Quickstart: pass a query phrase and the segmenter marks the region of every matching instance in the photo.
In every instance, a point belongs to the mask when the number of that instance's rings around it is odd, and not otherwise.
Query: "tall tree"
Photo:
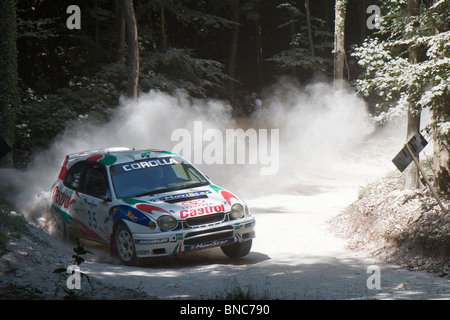
[[[448,99],[445,99],[441,101],[436,101],[435,106],[432,111],[433,111],[433,165],[436,177],[435,184],[441,192],[450,193],[450,136],[448,132],[446,132],[440,128],[440,124],[445,123],[450,120],[450,103]],[[432,11],[436,10],[438,7],[443,5],[441,1],[437,0],[433,0],[431,10]],[[438,23],[435,23],[434,32],[435,36],[439,36],[441,32],[447,30],[442,30]],[[440,50],[436,53],[440,56],[445,56],[444,52]],[[436,81],[434,81],[433,85],[436,85]]]
[[[414,103],[408,102],[407,121],[407,141],[413,137],[420,129],[420,111],[412,104]],[[417,189],[420,183],[419,176],[419,171],[415,163],[412,163],[406,170],[404,173],[405,182],[404,180],[404,189]],[[419,25],[418,18],[420,10],[420,0],[408,0],[407,7],[407,13],[409,17],[412,21],[413,30],[417,30]],[[408,56],[409,54],[409,63],[414,64],[418,63],[420,58],[420,47],[416,44],[410,45]]]
[[[117,34],[116,36],[117,40],[116,59],[120,61],[124,59],[125,57],[125,43],[126,29],[123,6],[120,3],[121,0],[114,0],[114,10],[115,22],[117,30]]]
[[[16,0],[2,0],[0,3],[0,89],[0,134],[11,147],[14,143],[15,117],[15,112],[18,105],[19,98],[17,66],[17,52],[16,41],[17,37],[16,14]],[[11,153],[2,160],[4,166],[13,167],[13,158]]]
[[[128,79],[127,90],[128,96],[136,100],[138,96],[139,66],[139,48],[138,35],[137,24],[135,16],[134,9],[133,0],[123,0],[122,5],[123,3],[124,14],[126,23],[128,46]]]
[[[167,37],[166,28],[165,10],[164,6],[161,6],[160,9],[160,23],[161,41],[161,45],[160,45],[162,50],[166,50],[167,49],[168,41]]]
[[[256,1],[256,12],[255,27],[256,55],[257,77],[257,87],[258,85],[257,91],[261,88],[264,79],[263,58],[263,41],[262,26],[261,19],[262,21],[261,7],[262,3],[260,1]]]
[[[235,96],[235,79],[236,57],[238,45],[239,29],[239,0],[233,0],[231,4],[231,21],[233,22],[231,39],[229,55],[228,60],[228,74],[229,78],[228,83],[228,92],[230,97]]]
[[[280,25],[279,28],[288,26],[290,29],[290,48],[275,55],[267,60],[275,62],[279,67],[289,69],[294,78],[300,75],[310,77],[316,73],[333,74],[333,57],[331,53],[333,46],[333,41],[334,33],[327,31],[325,21],[317,17],[311,15],[309,2],[305,2],[304,9],[295,6],[295,1],[279,4],[278,8],[287,13],[284,19],[286,22]]]
[[[344,78],[345,60],[345,24],[346,10],[347,0],[336,0],[335,5],[335,15],[334,46],[334,81],[341,80]]]
[[[305,0],[305,9],[307,22],[308,38],[309,43],[312,57],[315,57],[315,48],[312,33],[311,19],[310,8],[310,4],[309,0]]]

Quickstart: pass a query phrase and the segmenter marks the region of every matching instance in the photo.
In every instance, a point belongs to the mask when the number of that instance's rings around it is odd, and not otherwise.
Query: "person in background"
[[[251,112],[251,116],[256,118],[260,117],[260,116],[262,112],[262,102],[258,97],[256,92],[252,92],[251,95],[251,105],[252,109]]]
[[[232,96],[230,100],[230,103],[232,107],[232,113],[233,117],[241,117],[245,115],[242,104],[239,98],[234,96]]]

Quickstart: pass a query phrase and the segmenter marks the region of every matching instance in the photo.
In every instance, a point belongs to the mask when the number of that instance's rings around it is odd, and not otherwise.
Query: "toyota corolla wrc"
[[[181,252],[220,246],[224,254],[232,258],[243,257],[249,253],[255,233],[255,220],[244,201],[234,194],[214,184],[204,175],[184,158],[167,151],[152,149],[136,151],[125,148],[110,148],[70,154],[65,157],[57,179],[51,189],[52,210],[58,236],[65,239],[69,237],[84,238],[108,244],[124,265],[132,265],[142,258],[176,254]]]

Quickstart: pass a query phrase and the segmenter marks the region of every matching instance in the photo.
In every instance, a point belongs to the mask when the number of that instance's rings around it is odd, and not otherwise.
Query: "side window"
[[[187,174],[182,165],[174,165],[170,168],[172,168],[175,173],[176,177],[184,181],[187,181],[188,179],[188,178]]]
[[[104,171],[102,167],[98,166],[89,166],[86,173],[84,193],[99,198],[103,199],[107,197],[110,197],[110,193],[107,181],[107,178]]]
[[[192,181],[198,180],[199,181],[204,181],[204,178],[199,175],[199,173],[194,170],[190,167],[187,168],[187,173],[191,178]]]
[[[196,173],[191,167],[184,165],[172,165],[171,167],[175,173],[177,177],[183,181],[204,181],[204,178],[203,178]]]
[[[78,190],[81,178],[83,171],[85,168],[85,164],[83,163],[76,163],[69,169],[64,178],[63,184],[67,187],[74,190]]]

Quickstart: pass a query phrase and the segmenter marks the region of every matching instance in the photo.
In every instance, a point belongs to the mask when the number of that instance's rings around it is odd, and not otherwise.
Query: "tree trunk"
[[[309,0],[305,0],[305,9],[307,21],[308,38],[310,46],[311,53],[312,57],[315,57],[315,48],[312,33],[311,19],[310,10],[310,4]]]
[[[136,100],[138,96],[139,65],[139,45],[138,40],[137,25],[134,12],[133,0],[123,0],[123,5],[124,13],[126,24],[128,44],[128,79],[127,90],[128,96]]]
[[[260,21],[260,15],[258,12],[258,18],[255,23],[256,23],[256,51],[257,73],[258,85],[257,92],[262,87],[263,83],[264,76],[263,69],[263,57],[262,36],[262,27]]]
[[[123,6],[121,6],[119,2],[121,0],[114,0],[114,4],[115,16],[117,28],[117,39],[118,43],[117,48],[117,52],[116,50],[117,55],[116,57],[118,61],[124,60],[125,58],[125,42],[126,28],[124,15],[123,10]]]
[[[450,193],[450,134],[442,134],[439,129],[440,128],[435,128],[433,134],[433,164],[435,176],[436,178],[434,184],[437,189],[441,192],[448,194]],[[433,122],[438,123],[445,120],[445,109],[443,105],[433,106]]]
[[[161,7],[160,9],[161,14],[160,19],[161,19],[160,23],[161,37],[161,48],[162,50],[166,50],[168,41],[167,38],[165,22],[165,11],[164,7]]]
[[[367,33],[367,19],[366,15],[367,11],[367,4],[366,0],[361,0],[359,3],[359,10],[358,10],[360,17],[360,23],[359,21],[360,26],[359,35],[359,39],[360,43],[363,43],[364,39],[366,39]]]
[[[13,147],[15,137],[14,133],[15,129],[15,111],[18,106],[19,99],[17,61],[17,49],[16,45],[17,35],[15,0],[1,0],[0,5],[0,77],[2,83],[0,86],[0,136],[7,142],[10,147]],[[13,167],[13,154],[11,152],[0,160],[0,166],[5,167]]]
[[[450,134],[442,134],[438,128],[435,126],[433,134],[433,166],[436,178],[434,183],[438,190],[447,194],[450,193]],[[432,119],[435,125],[448,119],[448,110],[447,113],[444,103],[433,106],[433,115]],[[435,34],[438,35],[441,31],[435,28]],[[433,0],[433,4],[437,3],[440,0]]]
[[[235,97],[235,77],[236,57],[238,44],[239,28],[239,0],[234,0],[232,6],[232,21],[233,21],[231,42],[230,47],[229,57],[228,70],[228,75],[230,78],[228,81],[228,92],[230,97]]]
[[[293,13],[291,18],[292,22],[289,25],[290,38],[291,40],[295,39],[296,35],[296,26],[294,18],[294,14]],[[296,66],[294,66],[290,68],[290,70],[291,76],[296,79],[297,79],[297,77],[298,71]],[[292,44],[289,46],[293,47],[297,47]]]
[[[98,57],[99,49],[99,25],[98,6],[98,0],[94,0],[94,10],[95,28],[94,34],[95,44],[95,53],[96,57]]]
[[[257,75],[256,83],[253,87],[253,91],[259,91],[262,86],[264,77],[263,70],[263,53],[262,36],[261,13],[261,7],[262,1],[259,0],[255,2],[255,12],[254,10],[255,17],[254,22],[255,20],[255,47],[256,53],[256,77]]]
[[[335,9],[335,21],[334,44],[334,79],[335,83],[343,79],[345,64],[345,27],[346,8],[347,0],[336,0]]]
[[[408,108],[407,121],[407,141],[418,132],[420,131],[420,111],[415,111],[413,105],[409,104]],[[419,171],[417,167],[414,163],[411,163],[409,167],[405,170],[404,175],[405,180],[404,183],[404,189],[415,189],[419,188],[420,182],[419,175]],[[417,16],[419,13],[420,0],[408,0],[407,8],[408,16],[410,17]],[[409,48],[409,63],[414,64],[419,62],[419,57],[420,53],[418,48]],[[415,25],[413,26],[417,28],[419,26]]]

